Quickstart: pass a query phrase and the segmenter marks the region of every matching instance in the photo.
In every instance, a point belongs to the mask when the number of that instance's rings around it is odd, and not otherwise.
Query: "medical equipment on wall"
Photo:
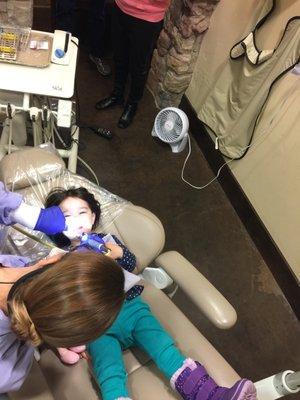
[[[189,122],[187,117],[185,113],[181,110],[177,108],[173,107],[165,108],[159,112],[155,119],[154,126],[152,132],[152,136],[157,137],[162,141],[170,145],[173,153],[177,153],[182,151],[185,147],[188,137]]]

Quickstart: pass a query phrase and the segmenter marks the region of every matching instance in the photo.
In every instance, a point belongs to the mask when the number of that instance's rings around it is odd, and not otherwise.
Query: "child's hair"
[[[13,285],[8,300],[8,306],[12,329],[21,340],[28,341],[37,346],[43,341],[54,347],[70,347],[85,344],[103,334],[112,324],[120,310],[125,298],[124,285],[124,275],[122,270],[114,260],[104,255],[93,252],[86,252],[82,253],[74,252],[65,255],[59,260],[35,275],[33,273],[27,280],[22,278]]]
[[[89,192],[86,188],[82,187],[77,188],[71,187],[70,189],[54,188],[48,195],[45,201],[45,207],[58,206],[67,198],[71,197],[78,198],[87,202],[91,210],[95,215],[95,220],[92,229],[96,228],[99,222],[101,211],[100,204],[95,198],[93,194]],[[59,247],[65,247],[70,246],[71,242],[63,233],[60,233],[55,235],[51,235],[50,237],[55,244]]]

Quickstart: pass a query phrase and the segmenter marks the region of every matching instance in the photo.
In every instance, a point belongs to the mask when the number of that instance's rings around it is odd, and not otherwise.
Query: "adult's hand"
[[[22,197],[20,194],[12,192],[6,189],[5,185],[0,180],[0,223],[5,225],[9,225],[14,223],[14,220],[12,216],[12,212],[17,209],[18,209],[20,205],[22,202]]]
[[[52,264],[58,261],[62,258],[65,253],[66,252],[62,252],[60,253],[56,253],[58,254],[51,255],[43,259],[42,259],[32,266],[33,269],[36,269],[41,268],[47,265]]]
[[[28,228],[40,231],[49,235],[51,235],[62,232],[66,229],[66,223],[65,218],[60,208],[57,206],[50,207],[45,209],[27,204],[23,200],[23,198],[20,194],[7,190],[4,184],[0,180],[0,223],[7,225],[18,223]]]

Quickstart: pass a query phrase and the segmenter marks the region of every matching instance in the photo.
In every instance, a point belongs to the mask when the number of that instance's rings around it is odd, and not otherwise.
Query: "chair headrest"
[[[61,157],[54,152],[46,149],[35,147],[34,147],[14,152],[5,156],[0,162],[0,180],[3,181],[8,188],[14,191],[26,188],[32,184],[32,182],[43,182],[62,174],[66,167]]]

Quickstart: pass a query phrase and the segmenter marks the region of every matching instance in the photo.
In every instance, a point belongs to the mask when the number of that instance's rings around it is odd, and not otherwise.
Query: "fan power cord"
[[[187,184],[191,187],[195,189],[200,190],[204,189],[207,187],[216,180],[217,180],[219,176],[221,171],[225,165],[227,165],[233,161],[235,160],[233,159],[231,159],[223,164],[222,165],[217,172],[216,176],[203,186],[196,186],[191,183],[184,178],[184,172],[186,165],[187,162],[191,154],[192,147],[191,144],[190,136],[188,133],[188,144],[189,148],[187,156],[185,159],[181,173],[181,179]]]
[[[234,161],[238,161],[234,158],[232,158],[222,164],[218,170],[216,176],[204,185],[200,186],[196,186],[191,183],[184,178],[184,171],[188,160],[191,154],[191,150],[192,148],[191,143],[190,136],[188,133],[188,140],[189,148],[187,156],[184,161],[181,173],[181,179],[192,188],[199,190],[205,189],[207,187],[216,180],[217,180],[220,175],[222,169],[227,165]],[[267,126],[262,132],[259,138],[243,148],[241,148],[242,151],[246,150],[250,148],[254,148],[266,140],[272,129],[275,125],[281,118],[280,116],[276,115],[270,120],[268,127]],[[280,106],[281,111],[284,105],[289,97],[288,94],[283,100]]]
[[[97,186],[101,186],[99,184],[99,181],[95,172],[94,171],[87,162],[84,161],[81,157],[77,156],[78,159],[91,174],[93,177]]]

